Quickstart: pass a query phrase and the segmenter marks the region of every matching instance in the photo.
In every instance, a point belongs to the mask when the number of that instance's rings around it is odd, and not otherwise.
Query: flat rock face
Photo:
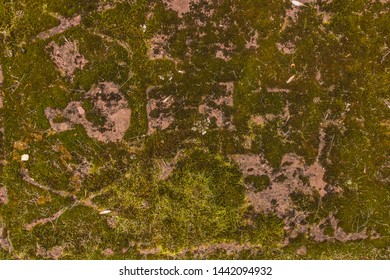
[[[85,94],[85,99],[90,101],[93,105],[93,110],[99,114],[104,121],[104,124],[98,125],[91,122],[88,118],[82,102],[76,101],[70,102],[64,110],[59,109],[47,108],[45,110],[45,114],[49,121],[51,126],[55,131],[60,132],[73,129],[75,124],[81,124],[85,129],[87,133],[90,137],[103,142],[116,142],[122,139],[130,125],[131,111],[128,107],[128,102],[120,91],[118,86],[111,82],[104,82],[94,87]]]

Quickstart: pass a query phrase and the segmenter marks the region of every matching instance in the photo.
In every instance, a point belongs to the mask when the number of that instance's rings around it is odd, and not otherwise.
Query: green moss
[[[114,5],[109,10],[97,11],[101,1],[42,1],[23,0],[0,2],[0,63],[5,78],[0,90],[4,100],[0,113],[0,128],[4,128],[4,145],[0,142],[5,160],[0,163],[1,184],[7,187],[9,203],[0,208],[0,221],[4,223],[15,250],[10,254],[0,248],[0,258],[39,259],[38,249],[49,250],[58,245],[64,249],[62,259],[83,258],[87,259],[192,258],[200,256],[192,249],[199,245],[211,246],[205,259],[292,259],[296,258],[319,259],[388,259],[389,213],[383,210],[388,208],[389,192],[387,184],[389,145],[388,113],[389,63],[387,36],[390,24],[388,5],[379,2],[336,0],[330,2],[320,1],[299,10],[296,18],[285,21],[286,11],[292,5],[288,2],[270,1],[260,4],[257,0],[219,1],[200,1],[192,4],[190,12],[181,17],[161,1],[103,2]],[[229,160],[229,154],[261,154],[278,173],[284,155],[291,153],[301,156],[308,167],[318,159],[324,168],[328,189],[342,189],[341,193],[331,192],[322,197],[293,192],[290,196],[294,211],[306,212],[308,227],[314,226],[331,214],[337,218],[339,227],[349,234],[366,229],[367,233],[378,232],[379,238],[351,242],[314,242],[307,232],[291,239],[281,218],[256,212],[246,201],[244,184],[252,185],[259,193],[270,186],[270,178],[265,175],[242,177],[242,173]],[[46,107],[64,109],[70,101],[82,101],[88,120],[99,126],[106,121],[83,95],[94,86],[106,80],[118,84],[131,109],[131,125],[123,140],[115,143],[102,143],[89,137],[81,125],[60,133],[53,131],[44,113]],[[51,40],[61,45],[65,40],[78,42],[80,52],[88,61],[84,68],[75,70],[75,78],[62,77],[49,55],[47,46]],[[206,122],[206,116],[199,113],[199,106],[209,99],[227,95],[222,82],[234,82],[233,107],[207,104],[222,110],[226,119],[231,119],[234,129],[221,129],[213,120],[204,135],[191,129]],[[148,93],[153,97],[173,96],[173,106],[163,110],[175,118],[170,128],[148,135],[147,102],[146,90],[151,86],[158,88]],[[27,183],[20,174],[21,168],[27,168],[36,182],[56,190],[69,191],[80,200],[97,191],[93,201],[99,208],[113,211],[107,216],[99,215],[96,209],[79,205]],[[67,18],[81,15],[82,23],[46,40],[35,40],[38,34],[60,24],[52,12]],[[172,59],[149,59],[150,40],[156,35],[166,35],[161,47]],[[69,207],[55,222],[37,226],[31,231],[24,230],[27,224]],[[253,250],[241,249],[231,255],[216,245],[221,243],[252,244]],[[162,181],[159,173],[172,159],[176,163],[168,177]],[[264,125],[248,125],[251,116],[260,116],[266,120]],[[160,253],[144,256],[139,250],[145,248],[162,248]],[[294,51],[290,53],[281,52],[279,44],[291,44]],[[74,172],[84,164],[90,167],[81,177]],[[246,44],[256,35],[258,47],[246,48]],[[21,152],[30,154],[29,162],[20,163]],[[300,174],[299,179],[309,189],[309,178]],[[326,225],[323,231],[330,236],[334,234],[332,226]],[[230,59],[224,60],[215,56],[219,49]],[[306,246],[307,254],[301,257],[295,251]],[[247,136],[253,140],[250,149],[243,143]],[[26,143],[26,148],[18,150],[17,140]],[[275,182],[286,182],[286,175],[281,174]],[[114,252],[110,257],[103,253],[108,247]],[[289,240],[289,246],[281,247],[282,240]],[[287,84],[293,74],[296,78]]]
[[[245,177],[245,183],[250,185],[254,187],[256,191],[262,191],[271,185],[271,183],[269,177],[266,175],[257,176],[253,175],[250,175]]]

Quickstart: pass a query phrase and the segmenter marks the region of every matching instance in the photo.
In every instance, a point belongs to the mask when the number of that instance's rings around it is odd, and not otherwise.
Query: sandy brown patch
[[[291,54],[295,53],[295,47],[294,43],[290,42],[288,42],[283,44],[279,43],[276,43],[276,46],[279,51],[285,54]]]
[[[58,15],[53,14],[59,21],[60,19],[60,24],[57,26],[46,31],[42,32],[37,35],[37,38],[40,39],[44,40],[49,38],[55,35],[60,34],[64,32],[70,28],[74,27],[80,24],[81,22],[81,17],[82,16],[78,15],[72,18],[68,19]]]
[[[230,155],[229,158],[236,162],[240,169],[242,173],[246,176],[250,175],[254,175],[258,176],[266,174],[270,174],[273,172],[273,168],[269,165],[268,161],[261,155],[249,154],[233,154],[235,155]]]
[[[314,187],[320,195],[322,197],[326,195],[327,193],[326,188],[327,184],[324,180],[325,173],[325,169],[322,166],[317,160],[316,162],[309,166],[305,171],[305,175],[309,178],[310,182],[310,185]]]
[[[85,98],[91,100],[94,106],[93,110],[97,112],[105,119],[105,123],[103,125],[97,126],[90,122],[87,118],[85,110],[82,106],[82,103],[74,101],[69,103],[67,107],[63,110],[59,109],[45,108],[45,114],[48,119],[51,126],[55,131],[60,132],[72,129],[75,124],[81,124],[85,129],[87,133],[90,137],[106,143],[111,142],[116,142],[122,139],[130,124],[131,111],[128,107],[128,102],[119,90],[120,87],[111,82],[104,82],[94,87],[86,93]]]
[[[307,248],[304,246],[301,247],[296,250],[296,254],[299,255],[301,255],[302,256],[307,254]]]
[[[215,56],[218,58],[222,59],[225,61],[230,61],[231,59],[231,53],[234,49],[234,46],[231,44],[227,45],[219,43],[216,44],[218,49]]]
[[[57,260],[61,258],[63,256],[64,252],[64,247],[62,246],[55,246],[52,248],[48,250],[47,250],[42,247],[38,246],[37,251],[37,255],[44,258],[49,259]]]
[[[368,238],[367,230],[365,227],[363,230],[353,233],[346,233],[343,229],[338,226],[338,221],[335,217],[333,213],[331,213],[328,218],[323,219],[317,224],[313,226],[310,232],[310,236],[317,242],[332,241],[338,241],[343,242],[359,240],[363,240]],[[328,235],[324,233],[324,226],[326,225],[332,228],[333,233],[332,235]]]
[[[156,35],[151,38],[149,46],[148,53],[147,53],[150,60],[163,59],[172,59],[172,57],[165,51],[168,38],[168,36],[167,35],[159,34],[160,35]]]
[[[0,86],[3,84],[4,80],[3,72],[2,67],[2,65],[0,65]]]
[[[114,255],[114,251],[110,248],[107,248],[103,250],[102,253],[105,257],[108,257]]]
[[[228,116],[226,113],[226,110],[228,107],[233,108],[233,98],[234,82],[227,82],[225,83],[220,83],[221,86],[225,87],[225,95],[219,97],[215,97],[209,96],[203,99],[205,102],[198,107],[199,114],[206,115],[208,119],[215,119],[216,123],[219,128],[229,129],[231,130],[235,128],[232,122],[232,116]]]
[[[9,253],[11,253],[13,249],[12,246],[11,242],[9,238],[9,233],[6,229],[5,226],[1,220],[0,223],[0,248],[8,252]]]
[[[248,193],[248,198],[251,204],[253,205],[256,212],[264,212],[269,214],[273,213],[277,214],[280,218],[285,218],[289,212],[294,206],[290,196],[292,193],[297,192],[312,196],[314,191],[301,180],[301,176],[304,176],[304,163],[302,159],[292,154],[288,154],[283,157],[281,167],[279,171],[271,171],[269,165],[266,170],[264,167],[255,169],[248,174],[251,175],[269,175],[271,182],[271,187],[268,188],[260,192],[252,192]]]
[[[8,203],[8,197],[7,188],[5,187],[1,187],[0,190],[0,204],[3,204],[4,205]]]
[[[161,252],[161,248],[157,247],[155,248],[139,248],[138,250],[139,254],[140,254],[144,256],[160,254]]]
[[[50,55],[60,72],[62,76],[67,76],[73,78],[76,68],[81,69],[85,66],[88,61],[80,54],[78,46],[76,41],[66,41],[63,45],[59,46],[55,42],[51,42],[47,47],[50,51]]]
[[[164,4],[165,4],[171,9],[177,12],[180,18],[181,17],[184,16],[182,15],[189,12],[190,10],[190,6],[191,0],[163,0]]]
[[[147,104],[148,126],[148,134],[152,134],[157,130],[164,130],[168,128],[173,123],[174,119],[171,112],[172,106],[174,102],[174,98],[171,96],[166,96],[156,95],[153,91],[157,89],[155,86],[149,86],[146,92],[148,99]]]
[[[27,230],[31,230],[35,227],[39,225],[43,225],[49,223],[49,222],[53,222],[59,218],[68,208],[64,208],[52,215],[52,216],[40,219],[38,219],[26,225],[25,228]]]
[[[259,34],[257,30],[255,30],[254,33],[246,43],[245,46],[246,49],[250,49],[252,48],[257,49],[259,47],[258,42]]]
[[[250,126],[253,125],[261,126],[265,125],[266,121],[267,122],[266,118],[260,115],[253,115],[248,122],[248,123]]]
[[[337,226],[337,222],[333,216],[317,224],[308,224],[307,219],[309,213],[298,209],[291,198],[297,194],[302,195],[314,202],[314,197],[321,198],[330,193],[340,193],[341,189],[337,186],[333,186],[324,181],[325,171],[319,160],[320,156],[324,156],[323,151],[326,145],[325,140],[326,137],[325,128],[330,125],[334,125],[339,126],[343,121],[343,116],[339,121],[327,120],[328,112],[320,126],[319,137],[319,143],[317,156],[313,164],[307,165],[302,157],[292,153],[284,155],[279,169],[273,169],[262,155],[245,154],[237,155],[230,155],[230,158],[237,163],[244,176],[248,176],[253,175],[257,176],[266,175],[270,178],[271,186],[262,191],[256,191],[247,185],[247,199],[253,205],[255,212],[262,212],[270,214],[275,214],[279,217],[284,220],[285,225],[284,229],[289,233],[289,237],[285,240],[285,244],[288,244],[290,238],[295,238],[300,234],[309,234],[315,241],[337,240],[342,242],[367,238],[366,230],[356,233],[345,233],[342,229]],[[324,223],[329,223],[334,232],[333,236],[324,235],[323,228]],[[273,117],[282,117],[287,122],[290,116],[289,108],[287,103],[282,115]],[[260,116],[257,122],[261,124],[265,121],[270,121],[269,117],[264,117]],[[254,116],[249,122],[255,123]],[[328,154],[324,155],[327,159]]]
[[[2,69],[2,65],[0,65],[0,87],[1,87],[4,81],[3,71]],[[3,94],[1,90],[0,93],[0,109],[3,108]]]

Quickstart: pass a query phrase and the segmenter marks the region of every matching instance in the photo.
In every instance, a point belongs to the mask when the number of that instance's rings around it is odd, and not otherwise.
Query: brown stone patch
[[[189,12],[190,10],[190,6],[191,0],[163,0],[164,4],[165,4],[171,9],[177,12],[180,18],[181,17],[184,16],[182,15]]]
[[[271,182],[271,187],[268,188],[260,192],[252,192],[248,194],[248,199],[254,207],[255,211],[269,213],[276,213],[279,217],[284,218],[286,217],[290,209],[294,207],[293,203],[290,197],[291,193],[298,192],[308,195],[313,195],[313,190],[308,186],[304,184],[300,178],[300,176],[304,176],[304,164],[303,159],[292,154],[288,154],[283,157],[281,167],[278,172],[273,171],[271,173],[269,167],[266,169],[263,168],[250,172],[250,175],[269,175]]]
[[[10,232],[6,231],[5,226],[1,220],[0,222],[0,248],[8,252],[9,253],[11,253],[13,249],[12,246],[12,245],[9,239],[9,233]]]
[[[308,177],[310,181],[310,185],[314,187],[317,190],[321,197],[325,196],[327,193],[326,188],[327,184],[324,180],[325,170],[322,166],[317,160],[315,163],[314,163],[305,170],[305,175],[308,176]]]
[[[94,107],[93,110],[97,112],[105,119],[105,123],[103,125],[97,126],[91,123],[87,118],[85,110],[82,106],[82,102],[78,102],[74,101],[69,103],[67,107],[63,110],[59,109],[45,108],[45,114],[48,119],[51,126],[55,131],[60,132],[72,129],[75,124],[81,124],[85,129],[89,136],[105,143],[112,142],[116,142],[122,139],[130,124],[131,111],[128,107],[128,102],[119,90],[120,87],[111,82],[104,82],[94,87],[86,93],[85,98],[92,101]]]
[[[165,51],[166,43],[167,45],[168,35],[159,34],[157,35],[156,35],[151,38],[149,47],[148,52],[148,56],[150,60],[163,59],[172,59],[172,57]]]
[[[227,116],[225,111],[227,107],[233,107],[233,96],[234,82],[228,82],[226,83],[219,83],[226,88],[225,95],[218,97],[209,97],[204,98],[204,103],[199,106],[198,110],[200,114],[205,115],[210,119],[215,119],[216,123],[219,128],[230,129],[234,129],[234,125],[233,125],[231,116]]]
[[[301,255],[302,256],[307,254],[307,248],[304,246],[301,247],[296,250],[296,254],[299,255]]]
[[[63,208],[50,217],[42,218],[43,219],[38,219],[26,225],[25,228],[27,230],[31,230],[35,227],[39,225],[43,225],[56,220],[69,208]]]
[[[338,221],[335,217],[333,213],[331,213],[328,218],[323,219],[317,224],[313,226],[310,232],[310,236],[317,242],[332,241],[338,241],[343,242],[359,240],[363,240],[368,238],[367,229],[365,228],[361,231],[353,233],[346,233],[343,229],[338,226]],[[324,233],[324,224],[332,228],[333,234],[330,236]]]
[[[223,61],[227,61],[231,60],[230,52],[234,50],[234,46],[230,44],[228,45],[223,44],[219,43],[215,45],[217,45],[218,49],[215,56],[218,58],[225,60]]]
[[[102,253],[104,256],[108,257],[114,255],[114,251],[110,248],[107,248],[103,250]]]
[[[253,124],[259,126],[263,126],[267,122],[266,118],[260,115],[255,115],[251,116],[251,117],[249,121],[249,125]]]
[[[0,204],[3,204],[4,205],[8,203],[8,197],[7,188],[5,187],[1,187],[0,190]]]
[[[37,255],[44,258],[50,259],[57,260],[63,256],[64,252],[64,247],[62,246],[55,246],[52,248],[48,250],[45,249],[39,246],[38,245],[37,251]]]
[[[0,65],[0,87],[1,87],[4,81],[4,78],[2,69],[2,65]],[[0,109],[3,108],[3,95],[1,90],[0,93]]]
[[[250,49],[252,48],[257,49],[259,47],[258,42],[259,34],[257,30],[255,30],[254,33],[246,43],[245,47],[246,49]]]
[[[148,126],[148,134],[152,134],[157,130],[165,130],[173,123],[174,119],[171,111],[174,100],[173,96],[158,96],[152,95],[152,91],[157,88],[153,86],[149,86],[146,92],[148,99],[147,104]]]
[[[3,84],[4,80],[3,72],[2,67],[2,65],[0,65],[0,86]]]
[[[312,224],[308,224],[307,219],[309,213],[298,209],[291,197],[297,194],[302,195],[309,199],[313,202],[316,197],[320,199],[329,193],[341,192],[340,187],[328,185],[324,180],[325,170],[319,161],[325,147],[325,128],[329,125],[338,125],[339,122],[327,120],[327,115],[322,123],[320,127],[318,153],[316,158],[313,164],[307,165],[302,157],[292,153],[284,155],[279,169],[273,169],[262,155],[247,154],[235,155],[230,155],[230,158],[237,163],[244,176],[248,176],[253,175],[257,176],[266,175],[270,178],[271,185],[262,191],[256,191],[247,185],[247,198],[254,208],[255,212],[262,212],[270,214],[275,214],[279,217],[284,220],[285,225],[284,229],[289,233],[289,237],[285,240],[285,244],[288,244],[290,238],[295,238],[300,234],[307,234],[312,237],[315,241],[346,241],[363,239],[367,238],[366,229],[362,231],[354,233],[345,233],[337,224],[337,220],[332,216],[318,223]],[[327,222],[335,233],[331,236],[326,235],[323,231],[323,225]],[[287,104],[281,117],[287,122],[290,116]],[[261,117],[257,122],[261,124],[264,121],[269,121],[269,117]],[[255,123],[253,119],[257,116],[252,116],[250,122]],[[371,235],[375,238],[375,234]]]
[[[63,17],[55,14],[53,14],[59,21],[60,19],[60,24],[57,26],[46,31],[42,32],[37,35],[37,38],[40,39],[44,40],[49,38],[55,35],[60,34],[71,28],[80,24],[81,22],[81,16],[79,15],[69,19]]]
[[[82,69],[88,61],[80,54],[78,46],[76,41],[71,42],[67,41],[62,45],[60,46],[53,42],[50,43],[47,48],[50,49],[50,55],[52,59],[58,68],[62,76],[67,76],[73,78],[76,69]]]
[[[259,176],[265,174],[271,174],[273,170],[271,166],[269,165],[267,160],[261,155],[249,154],[233,154],[235,155],[230,155],[229,158],[236,162],[240,169],[242,173],[246,176],[250,175],[254,175]]]
[[[290,42],[288,42],[283,44],[279,43],[276,43],[276,46],[279,51],[285,54],[293,54],[295,51],[295,47],[294,43]]]

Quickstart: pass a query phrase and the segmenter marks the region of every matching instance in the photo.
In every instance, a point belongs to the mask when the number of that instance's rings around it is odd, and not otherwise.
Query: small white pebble
[[[99,214],[102,215],[108,214],[112,212],[111,210],[102,210],[104,211],[100,211]]]
[[[295,75],[291,76],[286,82],[287,84],[291,82],[295,79]]]
[[[23,154],[21,157],[21,161],[28,161],[29,159],[29,155],[27,154]]]
[[[291,1],[292,4],[299,7],[300,6],[306,6],[304,4],[298,1]]]

